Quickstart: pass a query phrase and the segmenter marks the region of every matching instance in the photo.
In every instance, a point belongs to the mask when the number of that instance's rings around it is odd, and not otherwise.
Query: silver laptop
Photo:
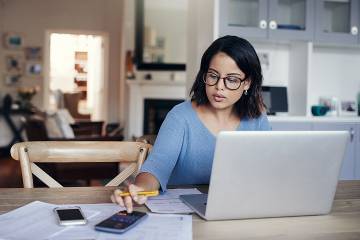
[[[256,218],[326,214],[330,212],[346,147],[349,137],[349,133],[345,131],[272,131],[256,132],[222,132],[218,135],[216,145],[208,194],[182,195],[181,199],[204,219],[213,220]]]

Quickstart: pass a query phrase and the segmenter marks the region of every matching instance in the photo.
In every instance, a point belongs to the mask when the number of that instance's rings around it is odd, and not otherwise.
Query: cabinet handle
[[[272,20],[269,22],[269,27],[272,31],[273,30],[277,29],[277,25],[276,21]]]
[[[267,27],[267,22],[265,20],[261,20],[259,23],[259,27],[262,29],[266,29]]]
[[[350,142],[353,142],[354,137],[355,133],[354,129],[352,127],[349,131],[350,135]]]
[[[351,29],[351,34],[353,35],[357,35],[358,33],[358,27],[356,26],[352,26]]]

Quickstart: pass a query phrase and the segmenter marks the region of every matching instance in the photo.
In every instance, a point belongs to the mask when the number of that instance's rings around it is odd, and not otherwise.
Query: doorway
[[[92,120],[101,121],[105,121],[107,115],[106,108],[102,107],[107,105],[105,97],[107,92],[105,79],[107,74],[105,66],[105,58],[107,47],[107,39],[106,35],[96,33],[57,32],[48,32],[47,37],[48,49],[48,66],[45,68],[47,72],[47,81],[45,81],[47,93],[44,97],[47,104],[47,109],[54,110],[64,105],[60,103],[58,94],[76,93],[80,96],[77,105],[78,112],[85,115],[89,114]]]

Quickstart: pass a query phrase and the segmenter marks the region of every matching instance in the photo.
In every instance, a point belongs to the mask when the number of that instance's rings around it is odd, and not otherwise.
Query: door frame
[[[43,94],[43,109],[49,109],[50,85],[50,37],[52,33],[66,34],[83,35],[94,35],[103,37],[104,61],[103,65],[104,69],[104,84],[103,89],[104,87],[103,102],[103,107],[104,121],[107,122],[108,120],[108,100],[107,96],[109,95],[109,41],[109,35],[107,32],[99,31],[77,30],[61,29],[49,29],[45,31],[44,57],[44,71]]]

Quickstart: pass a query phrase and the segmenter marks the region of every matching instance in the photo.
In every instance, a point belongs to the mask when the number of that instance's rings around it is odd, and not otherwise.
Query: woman
[[[262,74],[259,59],[252,45],[244,39],[234,36],[226,36],[218,39],[211,44],[202,57],[200,69],[191,90],[191,101],[186,101],[174,107],[168,114],[161,127],[152,151],[143,165],[133,184],[129,185],[130,197],[119,197],[120,190],[116,190],[111,197],[113,202],[126,207],[128,212],[132,212],[132,200],[142,205],[147,200],[145,196],[138,196],[136,192],[159,189],[166,191],[167,185],[188,184],[209,184],[213,157],[215,147],[216,135],[221,131],[262,130],[271,130],[265,112],[265,107],[261,95]]]

